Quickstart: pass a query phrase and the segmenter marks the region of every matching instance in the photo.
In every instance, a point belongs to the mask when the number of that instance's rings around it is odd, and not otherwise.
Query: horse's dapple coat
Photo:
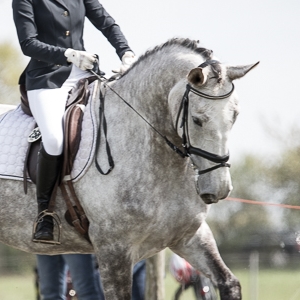
[[[112,92],[108,90],[106,95],[105,112],[108,128],[108,139],[115,162],[115,169],[107,176],[101,176],[93,163],[88,169],[87,174],[74,184],[76,192],[90,221],[89,233],[93,248],[62,219],[65,209],[60,193],[58,194],[56,210],[63,223],[62,238],[60,247],[31,243],[31,227],[37,211],[34,186],[29,184],[27,196],[23,194],[22,183],[18,181],[0,179],[0,241],[28,252],[53,254],[71,252],[88,253],[94,250],[97,256],[106,300],[131,300],[132,267],[137,261],[151,256],[167,247],[184,258],[196,268],[208,276],[218,285],[221,300],[241,300],[241,290],[239,282],[226,266],[221,258],[212,234],[205,220],[208,209],[207,203],[216,202],[226,197],[232,188],[229,168],[220,168],[197,177],[190,165],[190,159],[182,159],[167,146],[164,140],[154,131]],[[177,145],[181,143],[181,129],[175,130],[177,113],[187,82],[203,93],[216,96],[228,93],[232,86],[232,81],[245,75],[254,65],[232,67],[227,65],[219,64],[217,77],[210,66],[202,69],[197,67],[208,59],[213,59],[212,52],[199,47],[197,42],[187,39],[174,39],[144,54],[112,87],[164,135]],[[230,131],[238,112],[238,102],[235,92],[229,97],[223,100],[213,101],[191,94],[188,116],[189,126],[189,135],[193,146],[218,155],[228,154],[227,144]],[[191,157],[197,169],[204,170],[215,164],[193,154]],[[107,158],[101,148],[97,156],[101,163],[107,163]],[[98,112],[98,101],[94,109]]]

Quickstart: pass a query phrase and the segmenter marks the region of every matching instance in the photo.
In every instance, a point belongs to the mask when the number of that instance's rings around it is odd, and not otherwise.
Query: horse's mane
[[[199,47],[199,41],[195,40],[192,40],[188,38],[174,38],[170,39],[166,42],[151,49],[147,51],[142,55],[139,58],[132,66],[128,71],[130,71],[134,65],[138,64],[148,58],[148,57],[153,55],[153,54],[162,50],[165,48],[175,45],[177,45],[190,49],[196,53],[201,54],[204,59],[207,60],[211,58],[213,53],[213,51],[202,47]],[[127,74],[127,71],[123,74],[123,75]]]
[[[138,61],[141,61],[145,59],[155,53],[163,49],[174,45],[178,45],[192,50],[197,53],[202,54],[203,58],[207,59],[211,57],[213,51],[202,47],[198,47],[199,41],[188,39],[190,38],[172,38],[166,42],[153,48],[154,49],[149,50],[144,54],[140,57]]]

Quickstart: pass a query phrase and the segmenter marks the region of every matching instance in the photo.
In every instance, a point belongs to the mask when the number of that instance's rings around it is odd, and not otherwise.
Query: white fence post
[[[250,300],[258,300],[259,298],[258,284],[259,282],[259,252],[257,251],[252,251],[249,258],[249,262],[250,282]]]
[[[146,272],[146,291],[145,300],[164,300],[165,296],[164,280],[165,276],[165,253],[166,252],[162,251],[157,254],[151,258],[147,259],[146,266],[147,271]]]

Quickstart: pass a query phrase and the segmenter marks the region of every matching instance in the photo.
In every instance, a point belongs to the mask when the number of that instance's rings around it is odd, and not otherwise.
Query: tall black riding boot
[[[36,191],[38,206],[38,212],[39,214],[43,211],[48,209],[50,198],[57,179],[59,174],[60,167],[62,155],[56,156],[49,155],[42,146],[38,154],[37,170],[36,183]],[[43,240],[48,241],[53,241],[53,219],[50,215],[42,217],[37,225],[35,234],[34,235],[34,239],[39,241]]]

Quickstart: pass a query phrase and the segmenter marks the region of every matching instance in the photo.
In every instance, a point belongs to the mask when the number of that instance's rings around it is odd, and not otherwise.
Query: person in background
[[[144,300],[145,298],[146,278],[146,260],[142,260],[136,264],[135,265],[133,269],[133,277],[132,296],[132,300]]]
[[[37,269],[39,281],[39,289],[42,300],[66,300],[67,286],[67,282],[66,278],[69,269],[73,286],[79,300],[104,300],[103,292],[101,287],[100,276],[94,255],[88,254],[63,254],[61,255],[55,255],[51,256],[47,255],[37,255]]]
[[[51,256],[47,255],[37,255],[37,269],[39,294],[42,300],[67,300],[66,295],[69,293],[68,288],[67,275],[69,271],[72,282],[72,289],[75,290],[78,300],[105,300],[101,282],[100,275],[95,256],[90,254],[63,254],[61,255],[55,255]],[[133,268],[133,275],[132,300],[144,300],[145,294],[146,264],[145,260],[138,262]]]

